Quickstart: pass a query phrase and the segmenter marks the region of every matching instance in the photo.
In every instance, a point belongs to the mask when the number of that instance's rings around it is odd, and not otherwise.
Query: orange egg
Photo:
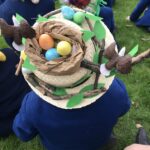
[[[47,34],[42,34],[39,38],[39,44],[42,49],[47,50],[54,47],[54,41],[52,37]]]

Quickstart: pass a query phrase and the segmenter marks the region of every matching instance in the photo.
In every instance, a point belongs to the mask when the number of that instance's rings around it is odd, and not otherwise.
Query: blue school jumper
[[[39,0],[41,1],[37,4],[34,4],[30,1],[32,0],[25,0],[23,3],[22,0],[2,0],[4,1],[0,6],[0,18],[4,18],[6,20],[8,24],[13,25],[12,18],[12,16],[16,14],[17,13],[24,17],[31,25],[34,23],[38,15],[43,15],[49,12],[54,10],[55,7],[54,0]],[[13,40],[9,38],[6,38],[6,43],[7,41],[8,45],[12,47],[12,44]]]
[[[112,7],[115,2],[115,0],[106,0],[107,4],[108,7]]]
[[[18,56],[15,54],[13,50],[7,48],[7,49],[0,50],[6,55],[7,59],[5,62],[0,62],[0,104],[0,137],[7,137],[12,131],[12,126],[13,120],[19,109],[20,109],[21,103],[24,97],[30,90],[29,86],[28,86],[23,77],[21,73],[20,74],[19,76],[15,76],[16,67],[15,69],[15,67],[19,60]]]
[[[109,29],[112,34],[115,28],[115,26],[113,12],[112,8],[104,6],[102,6],[100,10],[100,12],[99,16],[103,18],[102,20],[108,28]]]
[[[118,118],[125,114],[129,110],[130,106],[130,102],[124,85],[121,80],[115,79],[107,92],[98,100],[92,104],[88,106],[78,109],[67,110],[56,107],[46,102],[40,98],[33,92],[31,92],[25,97],[20,111],[14,120],[13,129],[15,133],[20,139],[24,141],[28,141],[32,139],[37,135],[39,135],[43,144],[47,150],[96,150],[106,144],[112,132],[113,127],[117,122]]]
[[[135,22],[137,26],[141,26],[150,27],[150,0],[140,0],[139,2],[130,16],[131,21]],[[144,14],[140,19],[140,15],[141,16],[143,12],[144,12]],[[146,12],[145,10],[145,13],[144,10],[147,8]]]

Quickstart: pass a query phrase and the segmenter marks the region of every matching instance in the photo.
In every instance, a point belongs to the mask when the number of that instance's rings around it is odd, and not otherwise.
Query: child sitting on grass
[[[19,58],[14,52],[12,49],[7,48],[5,49],[0,50],[0,72],[1,70],[0,79],[0,138],[9,136],[12,132],[12,126],[14,118],[20,108],[22,101],[24,97],[30,90],[29,86],[28,85],[25,81],[21,73],[19,76],[15,76],[16,66],[18,64]]]
[[[135,24],[139,27],[145,27],[147,30],[148,31],[150,32],[150,0],[140,0],[139,2],[133,11],[130,16],[127,17],[127,20],[131,20],[131,21],[135,22]],[[143,13],[144,11],[144,15]]]

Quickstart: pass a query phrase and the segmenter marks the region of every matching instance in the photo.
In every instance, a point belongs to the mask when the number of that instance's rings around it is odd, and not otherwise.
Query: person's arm
[[[135,22],[136,21],[137,21],[140,16],[143,12],[150,4],[150,0],[140,0],[139,2],[133,11],[130,16],[130,20]]]
[[[32,95],[30,98],[30,94],[32,93],[30,93],[26,95],[23,101],[21,108],[19,112],[14,120],[13,126],[13,130],[17,137],[21,139],[23,141],[28,141],[35,137],[37,134],[37,132],[33,125],[32,120],[31,122],[32,114],[30,114],[30,113],[27,102],[29,100],[31,100]]]
[[[148,145],[143,145],[137,144],[133,144],[129,146],[124,149],[125,150],[150,150],[150,146]]]

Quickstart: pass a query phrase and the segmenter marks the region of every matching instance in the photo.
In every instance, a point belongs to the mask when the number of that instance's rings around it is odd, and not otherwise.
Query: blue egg
[[[47,50],[45,54],[45,57],[48,61],[53,60],[60,57],[60,55],[58,54],[56,49],[54,48],[50,48],[52,49]]]
[[[70,7],[66,6],[62,6],[61,9],[63,15],[65,19],[72,20],[75,13],[75,11]]]

